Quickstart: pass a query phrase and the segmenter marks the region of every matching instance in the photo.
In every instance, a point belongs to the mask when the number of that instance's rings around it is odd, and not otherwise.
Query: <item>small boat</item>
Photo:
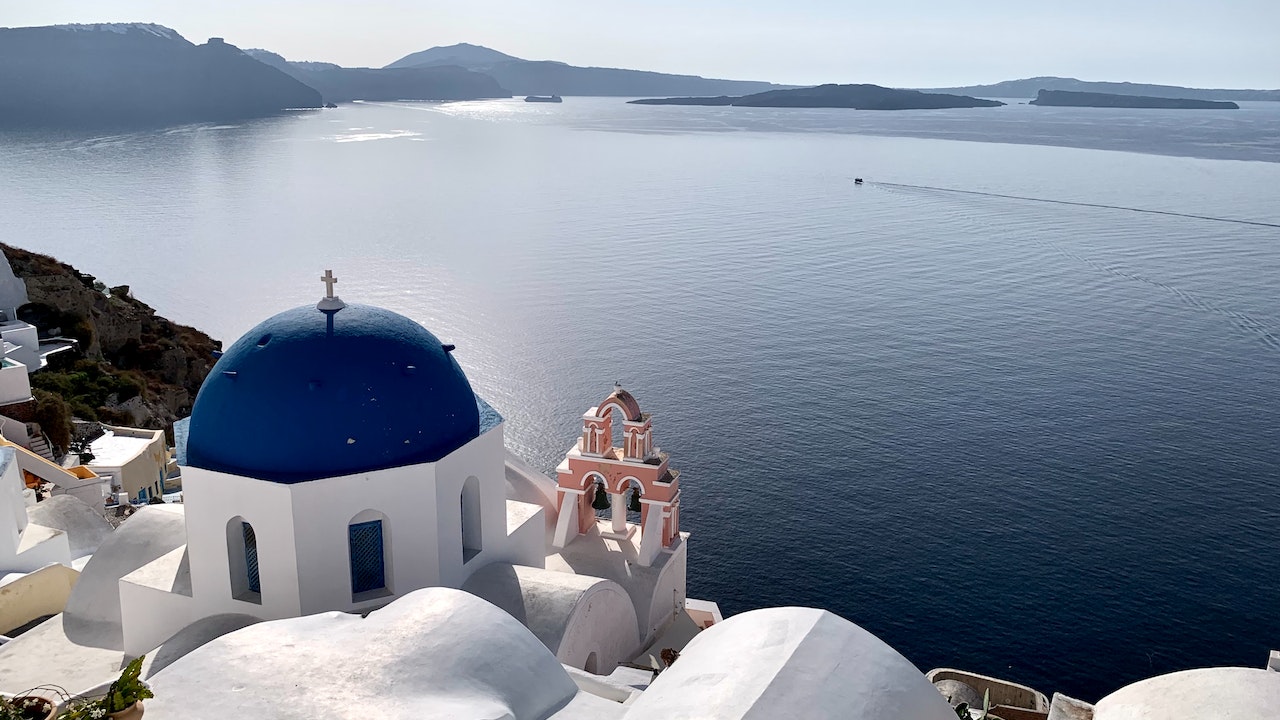
[[[559,95],[541,96],[532,95],[524,97],[525,102],[561,103],[562,99]]]
[[[862,178],[857,176],[854,180],[854,184],[857,185],[862,185],[864,182]]]

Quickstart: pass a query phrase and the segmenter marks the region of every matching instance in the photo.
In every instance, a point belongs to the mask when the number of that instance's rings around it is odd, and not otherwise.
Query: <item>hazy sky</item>
[[[170,26],[195,42],[217,35],[238,46],[267,48],[294,60],[324,60],[350,66],[382,66],[418,49],[461,42],[481,44],[524,58],[798,84],[861,82],[918,87],[968,84],[1039,75],[1062,75],[1097,80],[1126,80],[1200,86],[1280,88],[1280,0],[773,0],[527,0],[71,0],[0,0],[0,25],[15,26],[76,22],[147,21]]]

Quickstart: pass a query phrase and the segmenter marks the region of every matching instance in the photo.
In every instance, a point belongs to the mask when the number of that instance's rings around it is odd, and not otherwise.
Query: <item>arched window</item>
[[[625,452],[625,441],[624,422],[626,418],[626,414],[619,404],[611,401],[598,409],[600,415],[608,418],[610,429],[609,436],[601,439],[611,448],[622,448]]]
[[[463,552],[463,563],[467,562],[480,553],[483,548],[482,515],[481,508],[480,486],[478,478],[470,475],[464,482],[460,498],[460,515]]]
[[[232,596],[239,600],[261,604],[261,588],[256,534],[251,524],[238,515],[229,521],[226,530]]]
[[[348,525],[350,572],[353,603],[389,593],[388,571],[389,559],[388,526],[386,517],[376,511],[368,510],[355,516]]]

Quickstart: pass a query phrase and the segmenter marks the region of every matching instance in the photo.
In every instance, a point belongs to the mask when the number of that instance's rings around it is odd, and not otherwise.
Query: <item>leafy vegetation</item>
[[[145,656],[141,656],[128,663],[119,677],[112,683],[105,695],[96,698],[84,697],[73,699],[58,717],[58,720],[97,720],[105,717],[109,714],[126,710],[142,700],[154,697],[152,691],[140,678],[141,669]]]
[[[119,403],[144,394],[146,386],[145,379],[135,371],[117,369],[108,364],[82,358],[60,363],[31,374],[30,379],[36,404],[35,418],[54,445],[63,450],[69,449],[72,437],[72,418],[111,423],[127,422],[127,415],[107,407],[110,401]]]
[[[143,394],[146,382],[136,372],[116,369],[107,364],[81,358],[60,369],[49,367],[30,376],[32,386],[58,395],[70,405],[75,415],[90,420],[96,420],[98,408],[105,406],[111,397],[115,395],[115,402],[120,403]]]
[[[70,406],[57,394],[38,388],[33,388],[33,395],[36,405],[34,413],[35,421],[39,424],[51,443],[58,448],[67,448],[70,443],[73,431],[72,422],[72,412]]]

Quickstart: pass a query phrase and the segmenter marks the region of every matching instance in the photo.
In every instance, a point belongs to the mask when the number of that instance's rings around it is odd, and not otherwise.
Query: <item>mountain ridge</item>
[[[406,68],[346,68],[332,63],[288,61],[277,53],[260,49],[248,49],[246,54],[258,61],[273,67],[317,90],[327,102],[344,102],[356,100],[381,101],[446,101],[507,98],[512,95],[490,76],[453,65],[436,65]]]
[[[762,81],[732,80],[619,68],[577,66],[558,61],[521,59],[484,46],[460,43],[450,46],[438,46],[407,55],[387,65],[384,69],[423,67],[448,61],[470,70],[489,75],[514,95],[574,95],[631,97],[652,95],[703,94],[707,95],[724,94],[745,95],[764,91],[794,88]]]
[[[502,62],[526,60],[486,47],[463,42],[448,46],[437,46],[407,55],[383,67],[385,69],[421,67],[425,65],[456,65],[461,67]]]

